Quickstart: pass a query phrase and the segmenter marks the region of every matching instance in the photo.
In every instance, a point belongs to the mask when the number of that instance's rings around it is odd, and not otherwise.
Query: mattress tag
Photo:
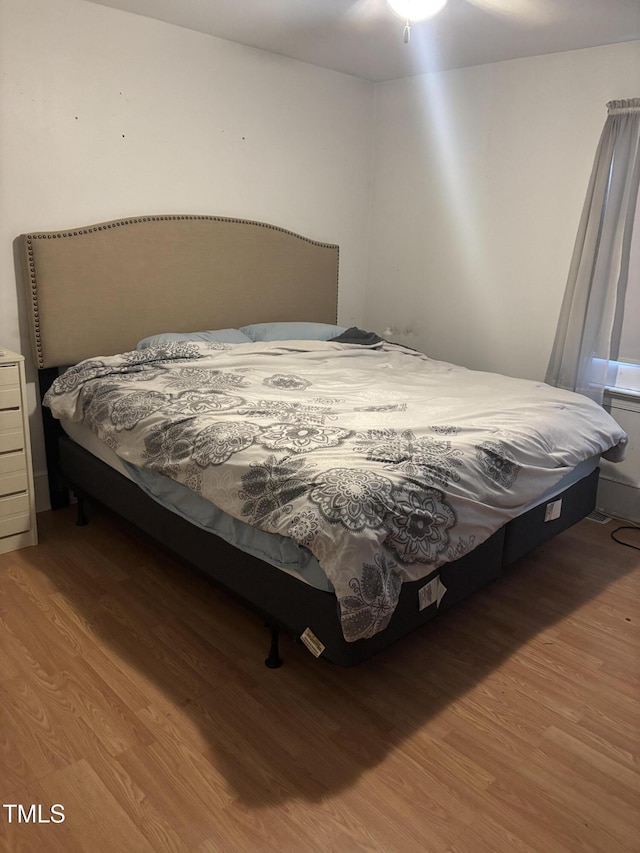
[[[562,499],[558,499],[547,504],[545,508],[545,523],[556,519],[560,517],[561,513],[562,503]]]
[[[423,610],[435,602],[439,608],[439,606],[443,597],[446,592],[446,588],[442,583],[438,575],[418,590],[419,610]]]
[[[306,628],[300,638],[305,645],[316,658],[320,656],[324,650],[325,647],[311,630],[310,628]]]

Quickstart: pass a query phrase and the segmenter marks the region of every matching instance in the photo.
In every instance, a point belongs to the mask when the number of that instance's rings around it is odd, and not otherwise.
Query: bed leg
[[[278,668],[283,664],[279,654],[279,628],[269,624],[266,626],[270,629],[271,639],[269,654],[265,661],[265,665],[270,668]]]
[[[76,494],[75,496],[77,500],[77,511],[76,526],[86,526],[88,523],[88,519],[85,510],[85,502],[83,497]]]

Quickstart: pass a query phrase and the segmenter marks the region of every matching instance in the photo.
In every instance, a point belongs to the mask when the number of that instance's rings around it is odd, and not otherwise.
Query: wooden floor
[[[94,515],[88,528],[75,528],[72,510],[39,515],[41,544],[0,558],[0,849],[38,853],[107,853],[265,851],[373,851],[475,853],[640,851],[640,553],[610,541],[613,526],[585,521],[520,562],[505,578],[360,667],[345,670],[314,659],[301,644],[283,641],[284,667],[275,671],[264,667],[268,636],[260,620],[107,513]],[[31,804],[41,805],[41,820],[51,817],[51,804],[63,805],[65,822],[24,822]],[[626,536],[640,544],[640,532]]]

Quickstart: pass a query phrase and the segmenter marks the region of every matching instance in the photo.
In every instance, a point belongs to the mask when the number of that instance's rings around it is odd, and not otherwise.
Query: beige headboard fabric
[[[314,241],[266,223],[220,217],[189,215],[158,215],[112,221],[66,231],[25,234],[19,238],[31,315],[36,365],[40,368],[69,365],[89,357],[132,350],[141,338],[160,332],[179,332],[234,327],[268,321],[310,321],[336,323],[339,246]]]

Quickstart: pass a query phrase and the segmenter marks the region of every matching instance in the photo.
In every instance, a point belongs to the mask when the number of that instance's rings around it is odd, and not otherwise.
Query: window
[[[634,224],[634,231],[631,244],[629,274],[622,326],[618,359],[616,363],[616,374],[614,380],[610,383],[610,387],[623,391],[630,391],[635,394],[640,394],[640,194],[636,204]]]
[[[602,404],[605,390],[626,394],[640,395],[640,214],[638,210],[640,175],[640,98],[623,101],[610,101],[607,105],[608,114],[597,150],[576,240],[546,379],[551,384],[581,393]]]

